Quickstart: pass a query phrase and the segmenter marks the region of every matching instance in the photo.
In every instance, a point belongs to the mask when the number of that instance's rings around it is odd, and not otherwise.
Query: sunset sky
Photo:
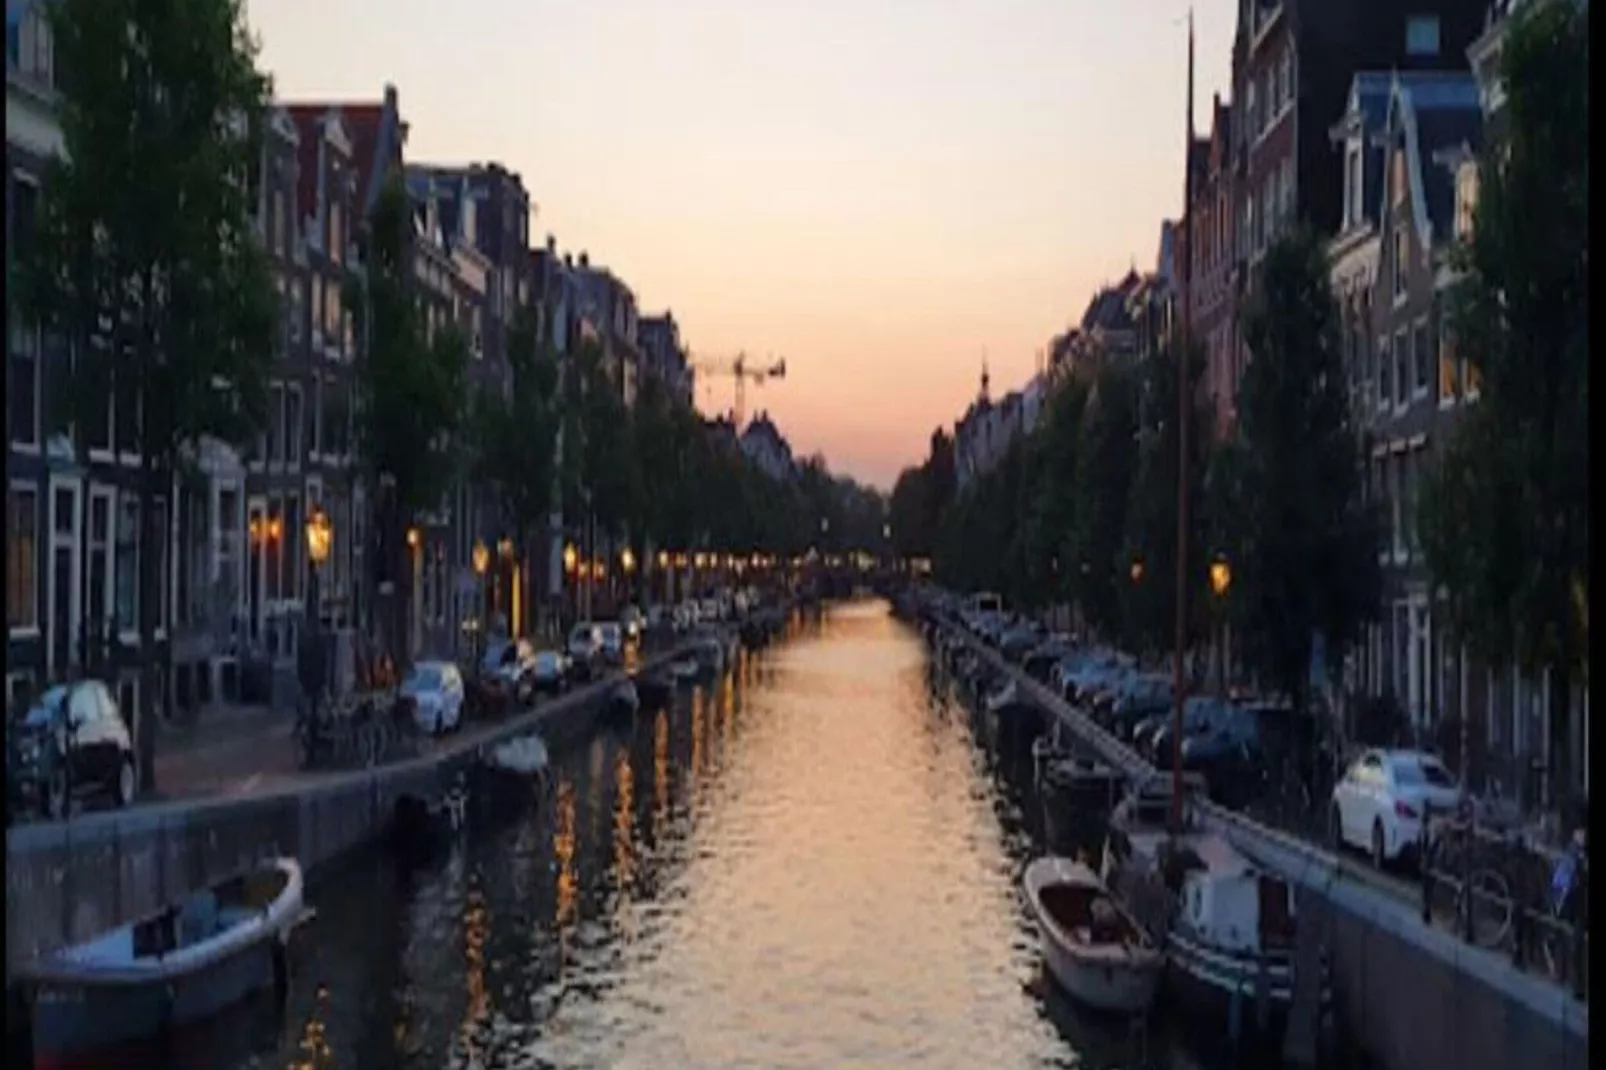
[[[1180,209],[1186,57],[1185,0],[566,0],[249,0],[249,13],[283,98],[378,99],[386,82],[397,85],[412,162],[499,161],[520,173],[537,207],[532,242],[554,233],[560,246],[610,268],[634,289],[646,314],[671,307],[694,354],[716,358],[742,350],[786,356],[790,378],[748,391],[748,411],[767,407],[800,454],[823,451],[834,468],[888,487],[900,468],[921,458],[932,428],[952,423],[974,395],[985,351],[997,393],[1025,381],[1048,339],[1079,315],[1094,289],[1131,268],[1153,269],[1161,219]],[[1197,121],[1204,130],[1212,91],[1226,91],[1234,10],[1232,0],[1197,3]],[[702,376],[697,403],[710,412],[731,406],[732,383]]]

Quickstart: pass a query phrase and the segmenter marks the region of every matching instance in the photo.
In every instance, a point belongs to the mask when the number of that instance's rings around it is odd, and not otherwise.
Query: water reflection
[[[269,1063],[217,1052],[207,1070],[265,1065],[433,1070],[439,1067],[718,1070],[729,1067],[1132,1067],[1135,1050],[1125,1032],[1083,1019],[1042,981],[1036,937],[1016,882],[1034,847],[1033,808],[1015,762],[993,760],[914,636],[875,604],[799,619],[790,642],[739,660],[733,682],[680,694],[671,708],[554,754],[554,789],[538,808],[498,829],[477,832],[439,866],[400,879],[372,856],[354,862],[309,893],[321,910],[312,955],[300,978],[331,982],[322,997],[300,983]],[[1159,1051],[1154,1066],[1179,1064]]]

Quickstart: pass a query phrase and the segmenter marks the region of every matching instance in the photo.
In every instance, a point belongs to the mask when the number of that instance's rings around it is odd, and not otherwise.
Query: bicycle
[[[1435,822],[1421,862],[1424,880],[1438,881],[1452,885],[1455,891],[1451,904],[1454,929],[1476,947],[1493,948],[1505,945],[1511,933],[1516,906],[1510,882],[1502,870],[1479,859],[1477,852],[1479,835],[1475,824],[1464,816]],[[1510,844],[1502,839],[1493,845],[1503,854],[1510,850]]]

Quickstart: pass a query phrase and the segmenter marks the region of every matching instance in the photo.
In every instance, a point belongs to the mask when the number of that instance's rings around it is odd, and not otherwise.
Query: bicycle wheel
[[[1510,932],[1513,906],[1509,885],[1498,871],[1485,868],[1474,872],[1458,899],[1458,907],[1462,907],[1466,894],[1471,893],[1471,942],[1476,946],[1484,948],[1497,948],[1504,944]]]

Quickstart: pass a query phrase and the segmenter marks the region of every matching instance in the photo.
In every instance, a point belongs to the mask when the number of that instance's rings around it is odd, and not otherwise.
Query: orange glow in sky
[[[952,423],[974,395],[985,352],[996,393],[1024,383],[1050,337],[1075,320],[1098,285],[1154,266],[1161,218],[1177,215],[1181,197],[1187,6],[1182,0],[856,0],[456,0],[250,0],[249,15],[282,98],[377,100],[386,81],[397,85],[411,161],[448,164],[496,160],[520,173],[538,208],[530,234],[607,266],[634,289],[645,314],[671,307],[694,354],[774,353],[788,358],[788,378],[747,390],[747,410],[768,409],[800,456],[822,450],[833,467],[887,487],[901,467],[922,458],[931,429]],[[1196,4],[1199,123],[1208,123],[1211,92],[1226,85],[1234,11],[1232,0]],[[733,403],[728,377],[699,385],[698,404],[713,412]]]

